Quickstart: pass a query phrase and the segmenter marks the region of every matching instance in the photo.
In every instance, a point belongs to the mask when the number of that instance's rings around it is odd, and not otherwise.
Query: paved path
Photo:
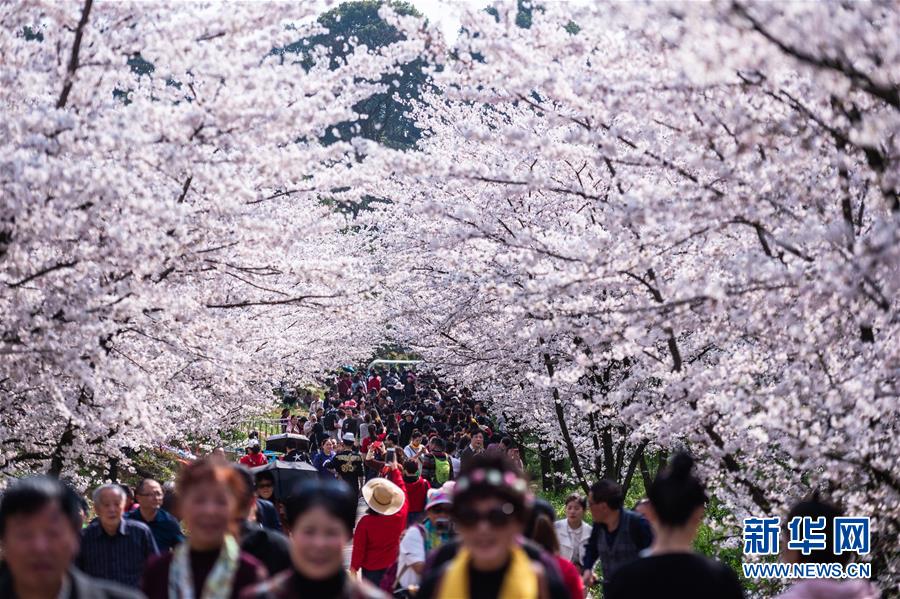
[[[346,546],[344,550],[344,562],[345,568],[349,569],[352,552],[352,539]],[[367,506],[363,498],[360,496],[357,511],[356,522],[358,522],[367,511]]]

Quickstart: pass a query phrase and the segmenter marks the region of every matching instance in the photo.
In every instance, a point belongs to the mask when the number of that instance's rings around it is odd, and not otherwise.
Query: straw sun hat
[[[405,500],[405,495],[402,489],[391,481],[384,478],[376,477],[367,482],[362,489],[364,499],[369,507],[376,512],[383,515],[388,516],[395,514],[400,511]]]

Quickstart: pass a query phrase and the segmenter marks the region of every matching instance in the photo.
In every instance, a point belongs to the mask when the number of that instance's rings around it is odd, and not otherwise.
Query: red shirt
[[[348,379],[341,379],[338,385],[338,389],[339,395],[343,397],[351,395],[352,384],[352,380]]]
[[[387,435],[387,433],[383,433],[379,435],[378,434],[375,440],[373,440],[371,436],[368,436],[362,441],[360,451],[363,456],[367,453],[370,445],[375,441],[383,442]]]
[[[256,454],[251,453],[244,456],[240,458],[239,463],[247,466],[251,468],[266,465],[268,461],[264,454],[260,452]]]
[[[370,377],[367,382],[367,390],[372,392],[373,388],[376,392],[381,390],[381,381],[380,377],[376,376],[374,377]]]
[[[583,581],[575,565],[570,561],[560,556],[556,556],[556,560],[563,578],[564,585],[569,593],[570,599],[583,599],[584,595],[584,586]]]
[[[381,570],[389,567],[398,559],[400,542],[400,538],[406,526],[409,501],[405,500],[399,512],[389,516],[368,514],[363,516],[357,524],[354,534],[350,568],[354,570]],[[387,477],[405,492],[406,487],[399,469],[392,469]]]
[[[427,491],[432,487],[426,479],[419,477],[415,482],[406,484],[406,495],[409,506],[409,511],[414,513],[424,511],[426,502]]]

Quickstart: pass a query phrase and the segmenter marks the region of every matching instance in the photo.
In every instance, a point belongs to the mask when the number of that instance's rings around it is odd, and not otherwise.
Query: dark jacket
[[[291,567],[290,545],[287,538],[281,533],[264,528],[258,524],[247,521],[242,524],[240,531],[240,546],[241,550],[255,557],[263,564],[270,575],[274,575]]]
[[[144,595],[136,589],[131,589],[114,582],[91,578],[73,566],[69,571],[70,586],[68,595],[66,599],[145,599]],[[13,591],[13,583],[11,574],[5,564],[0,563],[0,596],[4,599],[17,599]]]
[[[584,549],[583,560],[583,569],[593,569],[595,563],[599,558],[602,567],[604,580],[608,581],[617,570],[624,565],[638,558],[640,552],[651,545],[653,538],[652,531],[648,521],[639,513],[628,510],[621,509],[620,523],[615,532],[611,535],[604,525],[595,523]]]
[[[244,590],[240,595],[240,599],[296,599],[302,597],[315,597],[315,599],[387,599],[387,595],[366,580],[353,580],[342,571],[339,582],[336,577],[336,592],[331,592],[326,595],[320,589],[311,587],[308,581],[303,581],[298,574],[291,570],[281,573],[258,585]]]
[[[257,506],[256,513],[257,520],[263,527],[280,532],[282,529],[277,510],[272,502],[264,499],[257,498],[256,502]]]

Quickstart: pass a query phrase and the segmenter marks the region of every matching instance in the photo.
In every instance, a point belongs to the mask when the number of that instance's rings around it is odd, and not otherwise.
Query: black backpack
[[[324,427],[326,432],[334,430],[337,419],[337,411],[332,409],[325,415],[324,420]]]

